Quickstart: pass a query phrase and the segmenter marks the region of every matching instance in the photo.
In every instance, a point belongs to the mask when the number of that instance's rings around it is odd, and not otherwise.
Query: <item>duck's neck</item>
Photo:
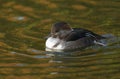
[[[53,35],[53,37],[61,39],[64,39],[67,35],[71,33],[71,30],[63,30],[59,32],[57,32],[57,33]]]

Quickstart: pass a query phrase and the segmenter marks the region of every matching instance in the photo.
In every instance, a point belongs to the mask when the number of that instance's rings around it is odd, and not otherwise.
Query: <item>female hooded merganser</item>
[[[88,30],[81,28],[71,28],[69,24],[65,22],[58,22],[54,24],[51,29],[51,34],[49,36],[46,41],[46,47],[47,51],[49,49],[51,51],[56,51],[54,50],[58,51],[56,50],[60,51],[73,50],[83,48],[85,48],[92,45],[96,44],[104,46],[104,44],[98,41],[100,40],[106,38],[102,36],[94,33]]]

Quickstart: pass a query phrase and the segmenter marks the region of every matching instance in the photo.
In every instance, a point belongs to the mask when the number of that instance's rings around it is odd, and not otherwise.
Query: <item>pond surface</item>
[[[70,0],[15,0],[1,0],[0,3],[0,59],[0,79],[120,79],[120,18],[120,1],[118,0],[74,0],[76,1]],[[71,27],[74,27],[79,28],[79,27],[88,29],[93,31],[96,33],[103,35],[108,34],[108,35],[112,35],[114,36],[106,41],[108,45],[103,47],[99,46],[92,46],[88,48],[82,50],[69,52],[49,52],[45,51],[45,36],[47,36],[53,23],[57,22],[60,21],[65,21],[69,23],[70,23]]]

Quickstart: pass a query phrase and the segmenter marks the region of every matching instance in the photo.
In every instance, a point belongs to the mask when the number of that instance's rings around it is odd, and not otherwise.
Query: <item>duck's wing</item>
[[[85,32],[81,29],[73,29],[73,31],[70,31],[72,32],[68,34],[65,38],[66,41],[74,41],[84,37],[86,37]]]
[[[77,28],[73,28],[73,30],[70,34],[65,37],[65,40],[68,41],[73,41],[77,40],[81,38],[87,37],[91,37],[92,39],[97,40],[103,39],[106,38],[102,36],[92,32],[93,31],[85,30],[87,29]]]

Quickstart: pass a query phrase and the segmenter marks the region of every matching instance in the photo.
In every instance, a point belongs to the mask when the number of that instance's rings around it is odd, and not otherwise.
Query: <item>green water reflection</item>
[[[119,15],[120,11],[120,1],[118,0],[74,0],[76,1],[70,0],[25,0],[1,0],[0,3],[0,59],[0,79],[119,79],[120,77],[120,60],[119,62],[120,56],[120,27],[119,29],[120,23]],[[79,27],[88,29],[102,35],[107,34],[111,34],[115,36],[116,37],[111,39],[113,40],[107,40],[108,44],[108,46],[104,47],[95,46],[80,51],[59,53],[55,52],[48,52],[44,51],[45,49],[45,38],[43,37],[47,36],[53,23],[57,22],[58,21],[65,21],[71,24],[72,27]]]

